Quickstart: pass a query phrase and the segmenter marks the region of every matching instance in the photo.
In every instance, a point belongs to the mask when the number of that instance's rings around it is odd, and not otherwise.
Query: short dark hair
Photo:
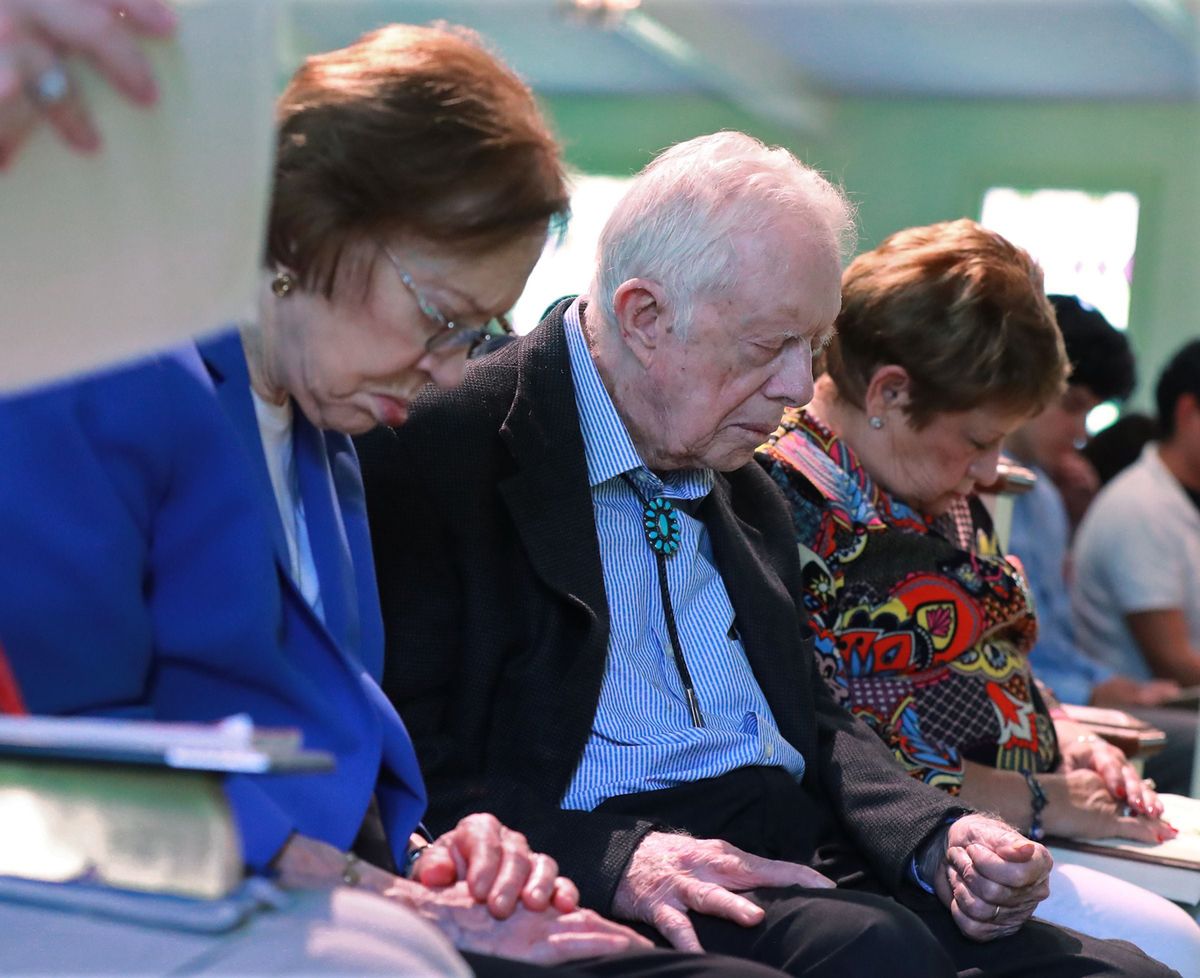
[[[1160,428],[1163,438],[1169,438],[1174,434],[1176,406],[1183,396],[1190,395],[1200,401],[1200,338],[1188,343],[1174,355],[1160,376],[1156,390],[1156,400]]]
[[[1071,369],[1068,384],[1086,386],[1099,401],[1124,400],[1131,394],[1136,382],[1135,363],[1131,347],[1125,334],[1111,325],[1103,314],[1074,295],[1051,294],[1047,297],[1054,309]]]
[[[1146,444],[1155,439],[1158,433],[1158,426],[1154,418],[1144,414],[1134,412],[1124,414],[1109,426],[1090,438],[1082,450],[1082,454],[1094,466],[1102,486],[1114,477],[1137,460]]]
[[[404,232],[480,254],[566,214],[569,202],[559,150],[528,87],[485,48],[473,32],[447,26],[394,25],[367,34],[348,47],[307,58],[279,99],[277,155],[268,231],[267,261],[292,271],[303,287],[331,296],[340,265],[354,246]]]
[[[1052,310],[1045,296],[1041,270],[1027,252],[973,221],[962,219],[899,231],[853,261],[843,275],[843,301],[835,335],[827,349],[825,366],[842,398],[862,409],[870,379],[878,368],[891,363],[904,367],[913,382],[907,413],[917,427],[923,427],[939,413],[965,411],[989,404],[1031,414],[1041,410],[1065,390],[1066,358]]]

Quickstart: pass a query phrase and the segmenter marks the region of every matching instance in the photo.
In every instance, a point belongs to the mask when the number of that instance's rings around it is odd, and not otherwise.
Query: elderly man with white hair
[[[637,924],[676,947],[737,955],[804,976],[1154,975],[1166,972],[1129,945],[1097,941],[1028,919],[1045,894],[1050,860],[1044,847],[902,774],[879,739],[832,700],[814,664],[788,510],[752,457],[788,407],[812,395],[812,356],[830,331],[840,304],[840,263],[854,224],[843,194],[790,154],[737,133],[719,133],[670,148],[637,177],[604,229],[589,292],[556,305],[533,333],[472,366],[460,391],[425,395],[403,429],[380,429],[360,442],[389,643],[385,688],[404,714],[427,776],[433,828],[482,807],[524,833],[578,882],[584,904]]]

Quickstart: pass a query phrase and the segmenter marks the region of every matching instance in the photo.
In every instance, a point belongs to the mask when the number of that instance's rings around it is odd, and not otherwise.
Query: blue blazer
[[[410,739],[393,707],[380,691],[383,639],[361,481],[352,443],[345,436],[317,430],[295,412],[295,458],[322,596],[324,623],[313,613],[291,580],[285,540],[259,436],[244,354],[236,331],[94,377],[0,400],[0,637],[31,713],[142,717],[163,720],[211,720],[242,711],[262,725],[298,727],[307,746],[333,752],[338,769],[323,775],[231,776],[226,789],[239,826],[248,866],[262,869],[294,830],[348,849],[375,791],[394,854],[401,860],[410,834],[425,808],[425,792]]]

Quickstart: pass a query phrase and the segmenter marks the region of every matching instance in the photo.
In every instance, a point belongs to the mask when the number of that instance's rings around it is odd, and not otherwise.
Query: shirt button
[[[769,742],[765,746],[765,754],[768,759],[772,758],[774,753],[774,744]]]

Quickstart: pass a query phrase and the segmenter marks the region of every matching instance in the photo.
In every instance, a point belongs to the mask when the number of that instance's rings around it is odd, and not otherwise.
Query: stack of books
[[[86,718],[0,717],[0,877],[56,883],[76,883],[120,890],[166,894],[202,900],[219,900],[236,890],[243,878],[241,843],[221,785],[225,773],[271,774],[329,770],[333,762],[327,753],[302,750],[298,731],[258,729],[246,717],[234,717],[217,724],[178,724]]]

